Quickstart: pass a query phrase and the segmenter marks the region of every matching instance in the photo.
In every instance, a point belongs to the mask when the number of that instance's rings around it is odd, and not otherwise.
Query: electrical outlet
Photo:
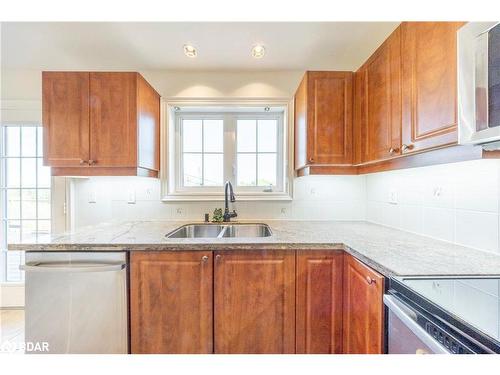
[[[393,190],[392,189],[389,193],[389,203],[392,204],[398,204],[398,196],[397,191]]]
[[[90,191],[88,195],[88,203],[96,203],[96,192],[94,191]]]
[[[136,202],[136,197],[135,190],[129,190],[128,193],[128,198],[127,203],[130,204],[135,204]]]

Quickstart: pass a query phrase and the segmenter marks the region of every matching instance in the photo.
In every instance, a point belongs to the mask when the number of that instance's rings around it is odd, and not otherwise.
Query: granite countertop
[[[500,255],[457,245],[362,221],[281,221],[266,220],[258,221],[269,225],[273,233],[272,237],[252,238],[231,238],[209,239],[205,238],[187,239],[166,239],[165,234],[188,222],[170,221],[137,221],[106,223],[82,229],[76,232],[40,239],[35,243],[8,244],[9,250],[35,251],[146,251],[175,250],[241,250],[264,249],[269,250],[292,249],[329,249],[348,252],[386,276],[399,275],[500,275]]]

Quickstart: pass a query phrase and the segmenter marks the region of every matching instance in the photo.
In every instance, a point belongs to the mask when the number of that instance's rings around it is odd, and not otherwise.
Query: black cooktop
[[[432,276],[424,277],[413,277],[393,277],[390,281],[390,288],[392,293],[398,294],[432,314],[439,321],[473,340],[480,346],[491,349],[492,352],[500,353],[500,276],[484,277],[451,276],[441,277]]]

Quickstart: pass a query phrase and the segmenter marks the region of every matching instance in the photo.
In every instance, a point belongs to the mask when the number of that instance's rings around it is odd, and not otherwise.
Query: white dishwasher
[[[34,349],[29,353],[128,353],[127,260],[126,252],[26,252],[25,265],[20,268],[25,271],[25,339],[27,346]]]

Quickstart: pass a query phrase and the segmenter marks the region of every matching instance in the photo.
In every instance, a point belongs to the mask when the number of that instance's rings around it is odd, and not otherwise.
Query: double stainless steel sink
[[[233,238],[240,237],[244,238],[263,237],[268,237],[272,235],[270,227],[265,224],[248,224],[188,224],[180,227],[166,235],[167,238]]]

